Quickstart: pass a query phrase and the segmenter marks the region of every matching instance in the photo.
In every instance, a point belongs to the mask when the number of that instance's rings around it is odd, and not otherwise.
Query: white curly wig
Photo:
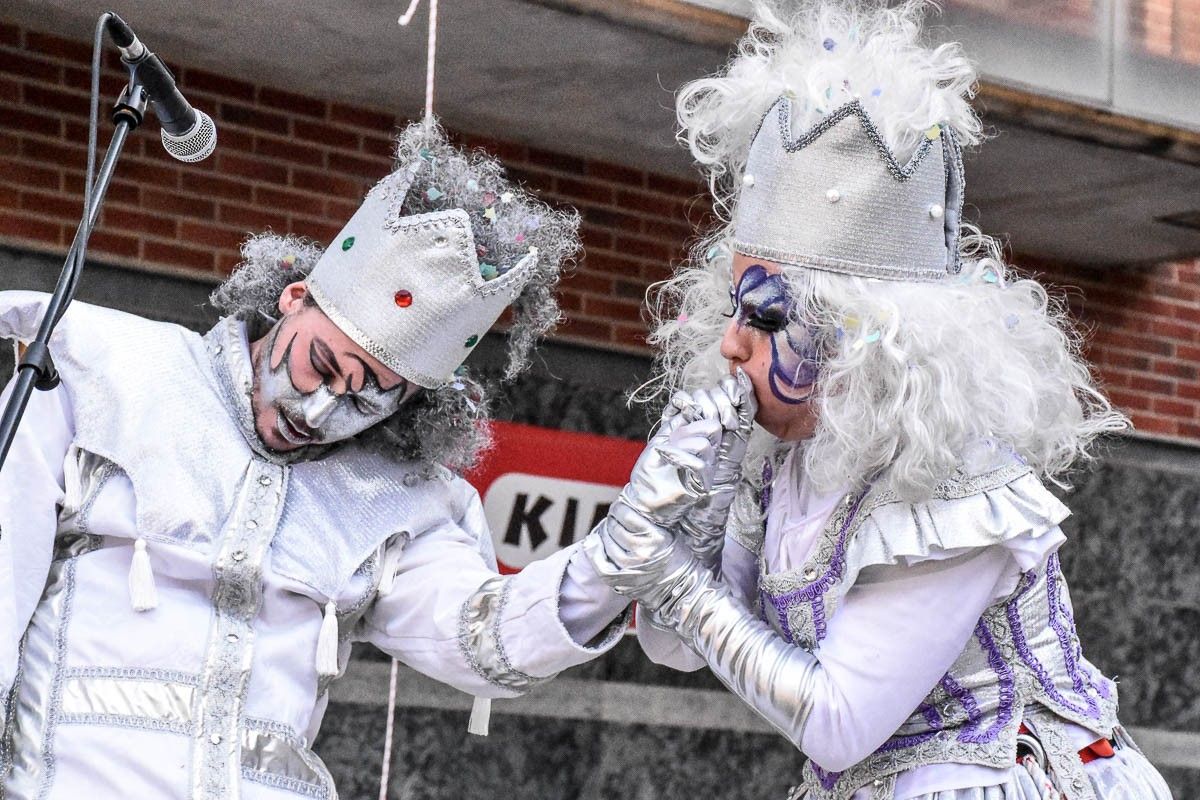
[[[865,279],[812,269],[788,267],[783,270],[795,300],[793,319],[814,326],[821,352],[821,367],[814,397],[819,420],[813,437],[803,444],[805,471],[819,488],[830,490],[875,481],[911,502],[930,498],[938,484],[959,469],[971,471],[970,456],[982,442],[994,451],[1013,452],[1046,478],[1058,482],[1074,462],[1091,458],[1090,445],[1101,434],[1126,430],[1130,423],[1102,396],[1080,354],[1081,340],[1062,302],[1051,298],[1037,281],[1022,278],[1004,264],[998,244],[965,223],[958,243],[963,271],[935,284]],[[722,225],[693,248],[691,261],[654,289],[652,343],[659,348],[657,376],[637,394],[642,400],[670,390],[710,384],[729,370],[719,350],[729,304],[732,259],[729,238],[747,153],[762,116],[782,93],[794,94],[798,130],[812,126],[825,114],[857,96],[902,164],[934,123],[951,127],[964,144],[979,143],[981,126],[969,103],[976,74],[956,43],[927,48],[919,41],[925,0],[910,0],[892,9],[875,0],[853,6],[818,0],[784,12],[761,1],[733,60],[721,74],[687,84],[676,98],[680,135],[708,177]],[[760,429],[755,450],[760,456],[778,443]]]

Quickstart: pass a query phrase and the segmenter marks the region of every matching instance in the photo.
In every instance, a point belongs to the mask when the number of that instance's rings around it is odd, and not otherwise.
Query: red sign
[[[481,495],[502,573],[511,573],[581,539],[607,513],[608,507],[627,481],[633,465],[644,447],[643,443],[617,438],[549,429],[513,423],[494,423],[495,447],[481,467],[467,477]]]

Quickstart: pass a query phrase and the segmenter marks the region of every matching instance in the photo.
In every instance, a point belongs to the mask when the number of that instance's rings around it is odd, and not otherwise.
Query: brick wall
[[[238,245],[247,233],[269,228],[329,241],[355,209],[366,188],[389,170],[389,132],[404,121],[374,109],[354,107],[227,78],[185,66],[175,69],[191,100],[216,118],[221,136],[217,154],[196,165],[183,165],[164,154],[152,122],[132,136],[90,246],[94,257],[143,269],[178,270],[216,280],[236,264]],[[556,337],[608,348],[645,352],[641,305],[647,284],[666,276],[693,230],[708,215],[701,185],[626,167],[463,134],[460,141],[485,147],[506,161],[511,173],[552,202],[573,204],[583,212],[585,255],[579,267],[562,282],[561,302],[569,318]],[[61,254],[69,244],[80,209],[85,160],[90,44],[0,23],[0,242]],[[1025,261],[1048,282],[1071,289],[1072,307],[1094,332],[1090,352],[1114,400],[1131,413],[1139,429],[1151,435],[1200,441],[1200,263],[1162,264],[1153,268],[1103,273]],[[123,82],[115,57],[108,54],[102,87],[106,98],[114,98]]]

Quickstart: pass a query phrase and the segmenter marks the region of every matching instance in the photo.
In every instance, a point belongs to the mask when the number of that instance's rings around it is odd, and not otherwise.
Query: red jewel
[[[395,293],[394,297],[394,301],[397,306],[401,308],[407,308],[412,304],[413,300],[412,293],[406,290],[400,290]]]

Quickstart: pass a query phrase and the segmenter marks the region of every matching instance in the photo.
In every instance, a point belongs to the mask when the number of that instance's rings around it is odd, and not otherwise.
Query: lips
[[[281,411],[277,411],[276,428],[280,435],[289,443],[295,445],[305,445],[310,443],[313,439],[312,432],[295,424]]]

